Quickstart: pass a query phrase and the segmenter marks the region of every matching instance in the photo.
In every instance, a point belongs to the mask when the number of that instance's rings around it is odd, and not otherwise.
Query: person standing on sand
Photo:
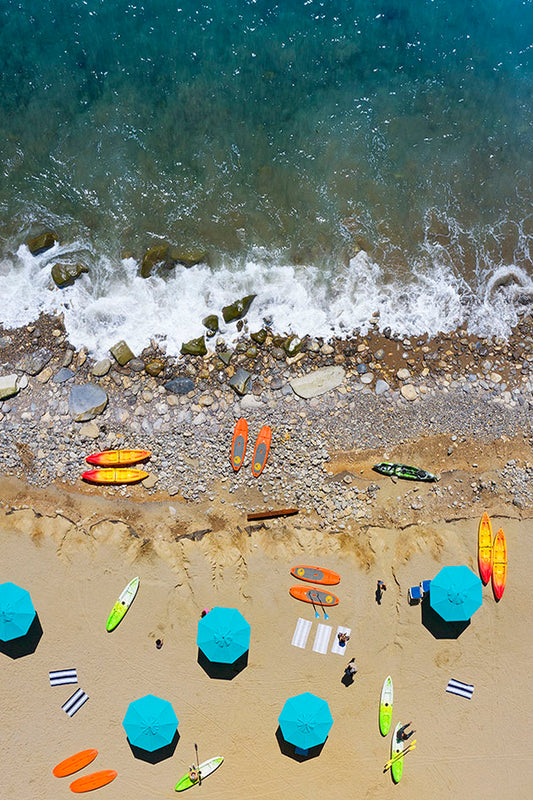
[[[355,663],[355,658],[352,658],[348,664],[345,669],[345,673],[346,677],[353,679],[354,676],[357,672],[357,667]]]
[[[377,602],[379,606],[381,603],[383,591],[387,589],[386,585],[382,580],[378,580],[377,582],[376,595],[375,593],[376,598],[376,602]]]

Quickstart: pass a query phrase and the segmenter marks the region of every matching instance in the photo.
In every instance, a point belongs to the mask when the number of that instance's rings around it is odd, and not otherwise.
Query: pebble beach
[[[348,787],[363,798],[431,791],[433,798],[523,795],[530,776],[519,768],[526,763],[527,733],[521,698],[533,652],[528,638],[526,578],[533,564],[525,541],[533,504],[531,418],[533,324],[525,317],[507,341],[478,340],[461,330],[432,339],[396,337],[389,331],[329,341],[307,338],[289,356],[287,339],[268,332],[260,344],[243,327],[240,342],[231,349],[220,339],[205,356],[168,357],[153,347],[121,364],[112,356],[97,361],[70,346],[59,318],[44,317],[19,330],[0,330],[0,378],[14,375],[16,392],[0,402],[1,542],[2,577],[30,590],[44,632],[34,653],[15,660],[3,654],[5,726],[4,765],[10,764],[6,796],[50,798],[68,794],[68,787],[51,776],[53,764],[86,746],[99,748],[98,767],[118,769],[119,777],[100,792],[102,797],[168,797],[200,747],[200,759],[223,754],[226,762],[200,790],[214,798],[307,798],[317,796],[325,773],[333,776],[327,795],[344,798]],[[484,604],[458,638],[443,638],[408,601],[408,587],[433,577],[443,565],[466,564],[477,573],[477,527],[484,510],[506,532],[509,555],[508,586],[497,604],[488,585],[483,591]],[[312,607],[289,597],[290,568],[296,563],[320,564],[340,573],[339,605],[329,610],[329,625],[352,628],[345,659],[334,654],[293,647],[290,641],[299,616],[317,624]],[[210,678],[198,662],[195,629],[203,607],[238,607],[253,627],[248,665],[229,682]],[[171,700],[179,719],[180,738],[173,756],[153,766],[133,757],[121,724],[128,702],[149,692]],[[276,734],[278,717],[286,697],[308,690],[328,701],[335,723],[318,758],[296,760]],[[145,481],[131,486],[97,487],[80,480],[88,453],[118,447],[142,447],[152,451]],[[394,677],[396,721],[415,721],[417,748],[405,757],[404,776],[397,788],[383,769],[391,744],[380,736],[377,720],[380,689],[387,673]],[[48,685],[48,670],[76,666],[90,699],[72,720],[60,710],[65,698]],[[142,579],[139,594],[126,618],[113,634],[105,634],[105,619],[119,592],[135,573]],[[440,476],[437,483],[398,481],[376,474],[371,465],[383,460],[415,464]],[[71,388],[91,384],[106,393],[105,406],[89,419],[75,421]],[[243,415],[248,421],[250,436],[243,468],[234,474],[228,459],[235,421]],[[256,480],[249,469],[254,440],[263,424],[272,426],[272,446],[265,471]],[[293,517],[249,522],[247,512],[298,507]],[[444,692],[451,677],[476,686],[470,702]],[[319,381],[314,396],[297,381],[312,374],[336,377],[331,386]],[[343,669],[353,656],[359,669],[352,686],[342,684]],[[378,578],[388,585],[380,606],[373,596]]]

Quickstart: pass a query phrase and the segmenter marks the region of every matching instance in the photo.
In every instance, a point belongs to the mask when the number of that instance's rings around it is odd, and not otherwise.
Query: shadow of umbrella
[[[42,635],[42,628],[39,621],[29,591],[11,582],[5,582],[0,585],[0,651],[12,658],[18,658],[34,652]]]
[[[470,619],[461,621],[446,622],[430,605],[429,597],[426,594],[421,601],[421,620],[424,627],[437,639],[456,639],[469,627],[471,623]]]
[[[153,751],[148,751],[134,745],[127,739],[131,751],[134,757],[147,763],[154,764],[154,765],[173,756],[180,737],[179,731],[177,730],[171,742],[167,745]]]
[[[280,726],[279,724],[275,734],[280,751],[282,754],[300,763],[308,761],[319,756],[324,748],[325,742],[310,748],[308,748],[306,755],[301,752],[298,752],[296,747],[284,739]]]
[[[233,680],[241,671],[245,669],[248,663],[248,650],[244,653],[232,663],[223,663],[211,661],[206,657],[202,650],[198,647],[198,655],[197,662],[210,678],[221,680]]]
[[[43,630],[37,612],[26,634],[20,637],[6,641],[0,641],[0,652],[13,659],[17,659],[34,653],[43,634]]]

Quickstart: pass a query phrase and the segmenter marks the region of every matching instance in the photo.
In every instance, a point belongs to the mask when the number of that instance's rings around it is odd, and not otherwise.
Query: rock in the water
[[[75,373],[71,370],[65,367],[63,367],[54,375],[52,379],[54,383],[62,383],[74,377]]]
[[[302,348],[303,344],[302,340],[296,335],[293,335],[288,337],[283,343],[283,347],[288,357],[292,357],[298,353],[299,353]]]
[[[91,371],[94,376],[98,377],[102,377],[106,375],[109,371],[111,367],[111,362],[109,358],[105,358],[100,360],[94,364]]]
[[[198,248],[188,248],[178,247],[171,245],[167,242],[163,242],[148,249],[143,257],[141,268],[141,275],[144,279],[150,276],[155,266],[159,265],[167,271],[175,267],[178,262],[187,268],[206,260],[208,254],[205,250]]]
[[[182,355],[200,355],[202,356],[207,354],[207,350],[205,342],[205,336],[200,337],[196,338],[182,344],[181,351]]]
[[[88,273],[87,267],[82,264],[68,264],[58,262],[52,267],[51,274],[54,281],[59,288],[64,288],[73,285],[76,279],[83,273]]]
[[[194,390],[195,386],[194,382],[190,378],[179,376],[164,384],[164,387],[167,391],[177,395],[184,395]]]
[[[120,366],[124,366],[135,357],[133,353],[125,341],[122,340],[110,348],[110,351]]]
[[[207,316],[202,320],[202,324],[210,331],[214,333],[218,332],[219,328],[219,322],[217,314],[212,314]]]
[[[339,366],[326,366],[318,369],[303,376],[294,378],[290,382],[290,386],[297,395],[305,399],[308,399],[323,394],[339,386],[342,382],[345,376],[345,371],[343,367]]]
[[[27,245],[32,255],[36,256],[53,247],[55,243],[59,241],[59,237],[52,231],[46,231],[38,235],[27,240]]]
[[[409,401],[413,401],[417,399],[418,395],[416,388],[413,384],[404,384],[400,389],[401,394],[405,399]]]
[[[108,402],[108,397],[105,391],[100,387],[91,383],[73,386],[69,398],[69,408],[71,416],[74,421],[81,422],[89,421],[99,414],[103,412]]]
[[[40,373],[52,358],[52,353],[44,348],[38,348],[32,352],[24,354],[16,365],[16,369],[17,369],[33,376],[34,376]]]
[[[4,376],[0,376],[0,400],[7,399],[16,395],[19,391],[19,387],[17,379],[19,377],[15,374],[12,374]]]
[[[239,368],[229,380],[229,384],[236,393],[243,396],[249,391],[251,379],[251,374],[242,368]]]
[[[254,293],[253,295],[249,295],[227,306],[223,307],[222,312],[224,320],[227,323],[236,320],[238,320],[245,316],[256,296]]]
[[[206,261],[207,257],[207,251],[200,248],[192,248],[188,249],[175,247],[177,248],[173,248],[173,252],[176,256],[176,261],[187,268],[194,266],[199,263]]]
[[[265,329],[261,329],[258,331],[250,334],[250,338],[255,342],[261,345],[266,341],[267,336],[267,332]]]
[[[150,375],[154,377],[158,376],[163,370],[165,367],[165,362],[159,358],[155,358],[146,363],[144,368],[146,372]]]

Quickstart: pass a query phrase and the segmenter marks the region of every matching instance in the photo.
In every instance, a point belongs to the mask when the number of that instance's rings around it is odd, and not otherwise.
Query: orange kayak
[[[491,576],[493,565],[493,538],[491,522],[488,514],[484,511],[479,525],[478,536],[478,560],[480,575],[483,583],[487,584]]]
[[[493,559],[492,584],[495,597],[498,601],[503,594],[506,585],[507,569],[507,549],[505,536],[502,528],[500,528],[497,533],[493,547]]]
[[[324,585],[334,585],[340,583],[340,576],[335,572],[331,570],[323,568],[305,565],[297,565],[291,569],[291,575],[302,580]]]
[[[301,585],[290,587],[289,592],[292,597],[312,604],[324,606],[336,606],[339,602],[338,598],[332,594],[312,587],[308,587]]]
[[[258,477],[264,469],[270,448],[271,444],[271,428],[266,425],[261,428],[258,436],[255,447],[252,462],[252,473],[254,477]]]
[[[120,466],[127,466],[147,459],[151,456],[151,452],[147,450],[137,449],[121,449],[117,450],[111,450],[94,453],[86,457],[87,462],[94,465],[107,467]]]
[[[231,451],[231,463],[234,471],[238,471],[242,465],[246,450],[248,434],[248,425],[245,418],[240,418],[236,423],[233,436]]]
[[[89,791],[105,786],[116,778],[118,773],[114,770],[103,770],[98,772],[92,773],[77,779],[70,784],[71,791],[78,793]]]
[[[102,484],[127,484],[136,482],[142,480],[148,476],[147,472],[137,469],[126,469],[122,468],[116,469],[105,468],[101,469],[96,469],[87,471],[82,474],[82,479],[93,483]]]
[[[92,762],[98,754],[98,750],[94,749],[86,749],[88,750],[81,751],[69,757],[55,766],[53,770],[53,775],[56,777],[63,777],[68,776],[80,770]]]

